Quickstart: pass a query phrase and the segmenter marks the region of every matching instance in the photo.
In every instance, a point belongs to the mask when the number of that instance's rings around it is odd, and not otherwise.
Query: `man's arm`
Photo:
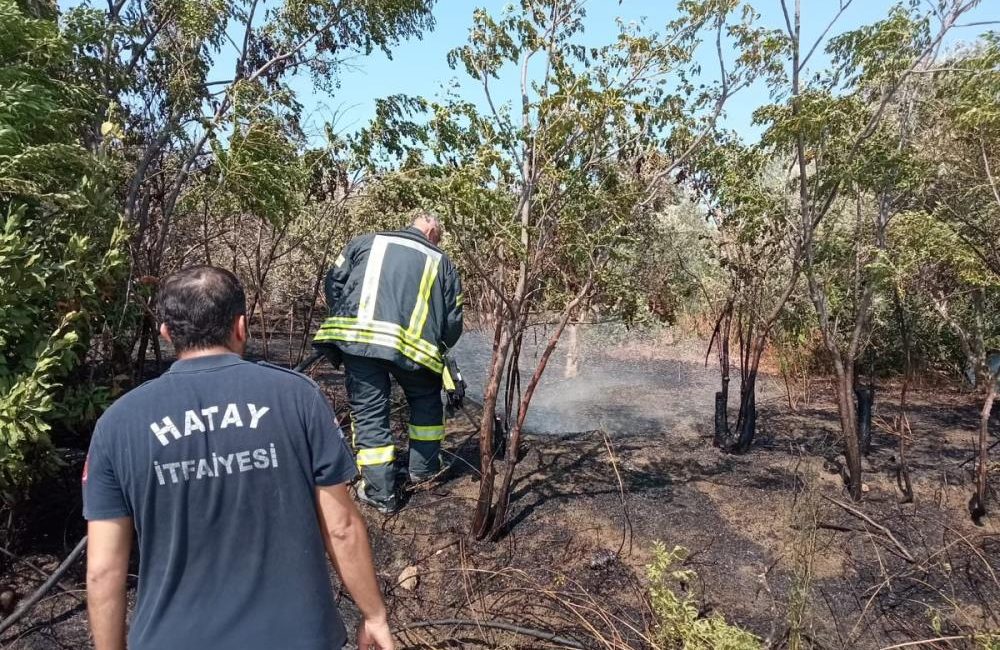
[[[132,518],[125,517],[115,519],[90,521],[88,525],[87,560],[87,600],[90,622],[96,650],[126,650],[126,585],[133,533]]]
[[[372,647],[382,650],[392,650],[394,646],[391,633],[388,626],[386,611],[376,578],[365,522],[352,500],[345,484],[328,486],[317,486],[317,511],[328,553],[343,583],[364,617],[364,622],[358,634],[358,648],[365,650]]]

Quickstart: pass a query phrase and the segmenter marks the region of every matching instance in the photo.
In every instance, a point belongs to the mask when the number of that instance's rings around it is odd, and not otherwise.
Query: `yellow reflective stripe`
[[[412,336],[398,324],[385,321],[362,321],[358,318],[346,317],[328,317],[320,327],[320,332],[331,329],[349,329],[384,334],[401,339],[405,343],[426,355],[437,359],[441,356],[439,349],[429,342],[416,336]]]
[[[388,446],[372,448],[363,448],[357,450],[356,459],[358,466],[364,466],[377,465],[391,463],[395,458],[395,448],[392,444]]]
[[[442,372],[443,366],[439,356],[435,358],[417,349],[400,338],[391,335],[366,331],[358,327],[349,329],[343,328],[323,327],[315,338],[315,341],[337,341],[367,343],[379,345],[393,349],[415,362],[437,373]]]
[[[442,374],[442,378],[443,386],[446,391],[451,391],[455,390],[456,386],[447,365],[443,369]]]
[[[444,425],[417,425],[409,424],[409,438],[413,440],[424,441],[439,441],[443,440],[445,432]]]
[[[458,293],[455,299],[455,306],[457,307],[461,307],[464,303],[464,294],[462,293]]]
[[[425,264],[417,294],[417,299],[413,310],[411,314],[409,325],[406,332],[408,335],[419,337],[419,331],[416,331],[418,323],[421,322],[421,314],[426,306],[426,302],[424,299],[425,292],[428,288],[428,279],[434,272],[434,261],[429,257],[425,257]]]
[[[337,327],[324,327],[318,333],[315,340],[320,341],[335,340],[369,342],[377,342],[382,345],[386,345],[408,355],[412,354],[431,361],[437,364],[441,363],[439,354],[429,354],[425,348],[416,345],[411,341],[394,334],[375,331],[359,326],[339,326]],[[353,333],[366,335],[367,340],[358,339]]]
[[[358,318],[348,317],[328,317],[321,326],[320,330],[332,328],[357,329],[385,334],[403,339],[406,343],[430,356],[438,357],[440,353],[437,347],[425,340],[418,337],[410,336],[407,331],[397,324],[385,321],[362,321]]]
[[[407,334],[410,338],[419,338],[425,325],[429,310],[429,301],[432,288],[438,272],[439,260],[428,256],[425,260],[425,265],[418,293],[416,304],[412,313]]]
[[[392,348],[415,360],[434,362],[432,358],[409,345],[404,341],[391,335],[368,331],[358,328],[326,328],[317,336],[317,340],[336,340],[349,342],[372,343]]]

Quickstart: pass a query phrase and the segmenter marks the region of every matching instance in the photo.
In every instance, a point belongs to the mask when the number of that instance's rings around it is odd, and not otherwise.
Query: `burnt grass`
[[[898,387],[890,383],[878,386],[873,446],[866,460],[864,501],[851,505],[840,478],[836,412],[827,383],[815,381],[810,401],[790,410],[780,379],[765,378],[759,400],[758,436],[750,453],[730,456],[710,445],[716,370],[703,366],[700,346],[621,345],[593,365],[644,371],[663,380],[658,388],[638,387],[625,393],[607,386],[594,429],[528,437],[517,472],[507,533],[497,541],[476,541],[467,534],[479,489],[478,444],[472,425],[462,417],[449,422],[446,449],[454,462],[439,479],[410,493],[404,511],[387,518],[365,508],[380,580],[403,648],[566,647],[503,630],[474,626],[407,627],[421,622],[458,619],[505,622],[560,634],[587,647],[648,648],[643,636],[652,624],[645,573],[656,541],[689,549],[683,566],[696,572],[697,581],[676,587],[699,598],[701,615],[718,615],[757,634],[774,647],[786,647],[790,629],[801,633],[806,648],[881,648],[900,643],[1000,629],[1000,518],[993,512],[980,528],[971,523],[965,505],[973,489],[971,457],[979,409],[972,395],[937,385],[911,389],[909,457],[915,502],[902,504],[896,481],[898,439],[891,433]],[[26,597],[57,565],[83,533],[79,501],[80,452],[69,452],[63,475],[40,486],[18,517],[16,542],[0,560],[0,585]],[[88,648],[82,562],[29,615],[0,638],[0,649]],[[341,374],[326,366],[313,371],[342,416],[346,413]],[[341,608],[352,630],[358,617],[347,595],[340,592]],[[952,639],[922,647],[979,648],[970,639]],[[401,443],[404,435],[405,406],[392,414]],[[417,571],[417,585],[401,582],[400,575],[410,565]],[[998,481],[993,477],[992,509],[998,510]],[[869,517],[871,523],[838,504],[845,504]]]

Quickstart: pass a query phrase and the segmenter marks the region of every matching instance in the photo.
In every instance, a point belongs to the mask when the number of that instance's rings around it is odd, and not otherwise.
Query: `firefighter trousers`
[[[442,385],[441,376],[429,370],[409,371],[385,360],[344,354],[344,361],[347,391],[352,413],[353,440],[366,494],[369,498],[380,501],[390,499],[396,492],[395,448],[390,426],[391,376],[396,379],[403,391],[409,406],[410,415],[408,428],[409,452],[408,470],[412,477],[421,478],[437,473],[440,469],[440,446],[444,436],[444,417],[441,397]]]

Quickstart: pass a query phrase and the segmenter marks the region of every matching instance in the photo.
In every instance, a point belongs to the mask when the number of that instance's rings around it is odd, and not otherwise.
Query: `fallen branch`
[[[480,621],[469,619],[443,619],[439,620],[423,621],[403,625],[397,628],[397,633],[413,629],[429,627],[446,627],[451,626],[488,628],[502,630],[558,644],[578,650],[586,650],[585,646],[576,641],[559,636],[555,633],[523,627],[498,621]]]
[[[816,528],[824,530],[830,530],[836,532],[860,532],[862,533],[869,532],[864,529],[822,522],[818,522],[815,526]],[[792,530],[801,531],[806,529],[806,527],[797,524],[791,526]]]
[[[84,536],[70,554],[63,561],[46,581],[9,616],[0,622],[0,636],[22,618],[29,611],[57,584],[84,552],[88,538]]]
[[[826,495],[821,495],[823,498],[840,507],[849,513],[861,519],[870,525],[881,531],[896,547],[904,559],[911,563],[916,563],[915,559],[908,549],[900,542],[887,527],[874,521],[874,520],[862,511],[848,504],[842,502]]]
[[[47,579],[50,577],[48,573],[36,565],[29,561],[18,556],[5,548],[0,547],[0,553],[6,556],[16,563],[19,563],[27,567],[43,578]],[[59,590],[82,603],[86,601],[73,591],[68,589],[60,584],[55,585]]]

